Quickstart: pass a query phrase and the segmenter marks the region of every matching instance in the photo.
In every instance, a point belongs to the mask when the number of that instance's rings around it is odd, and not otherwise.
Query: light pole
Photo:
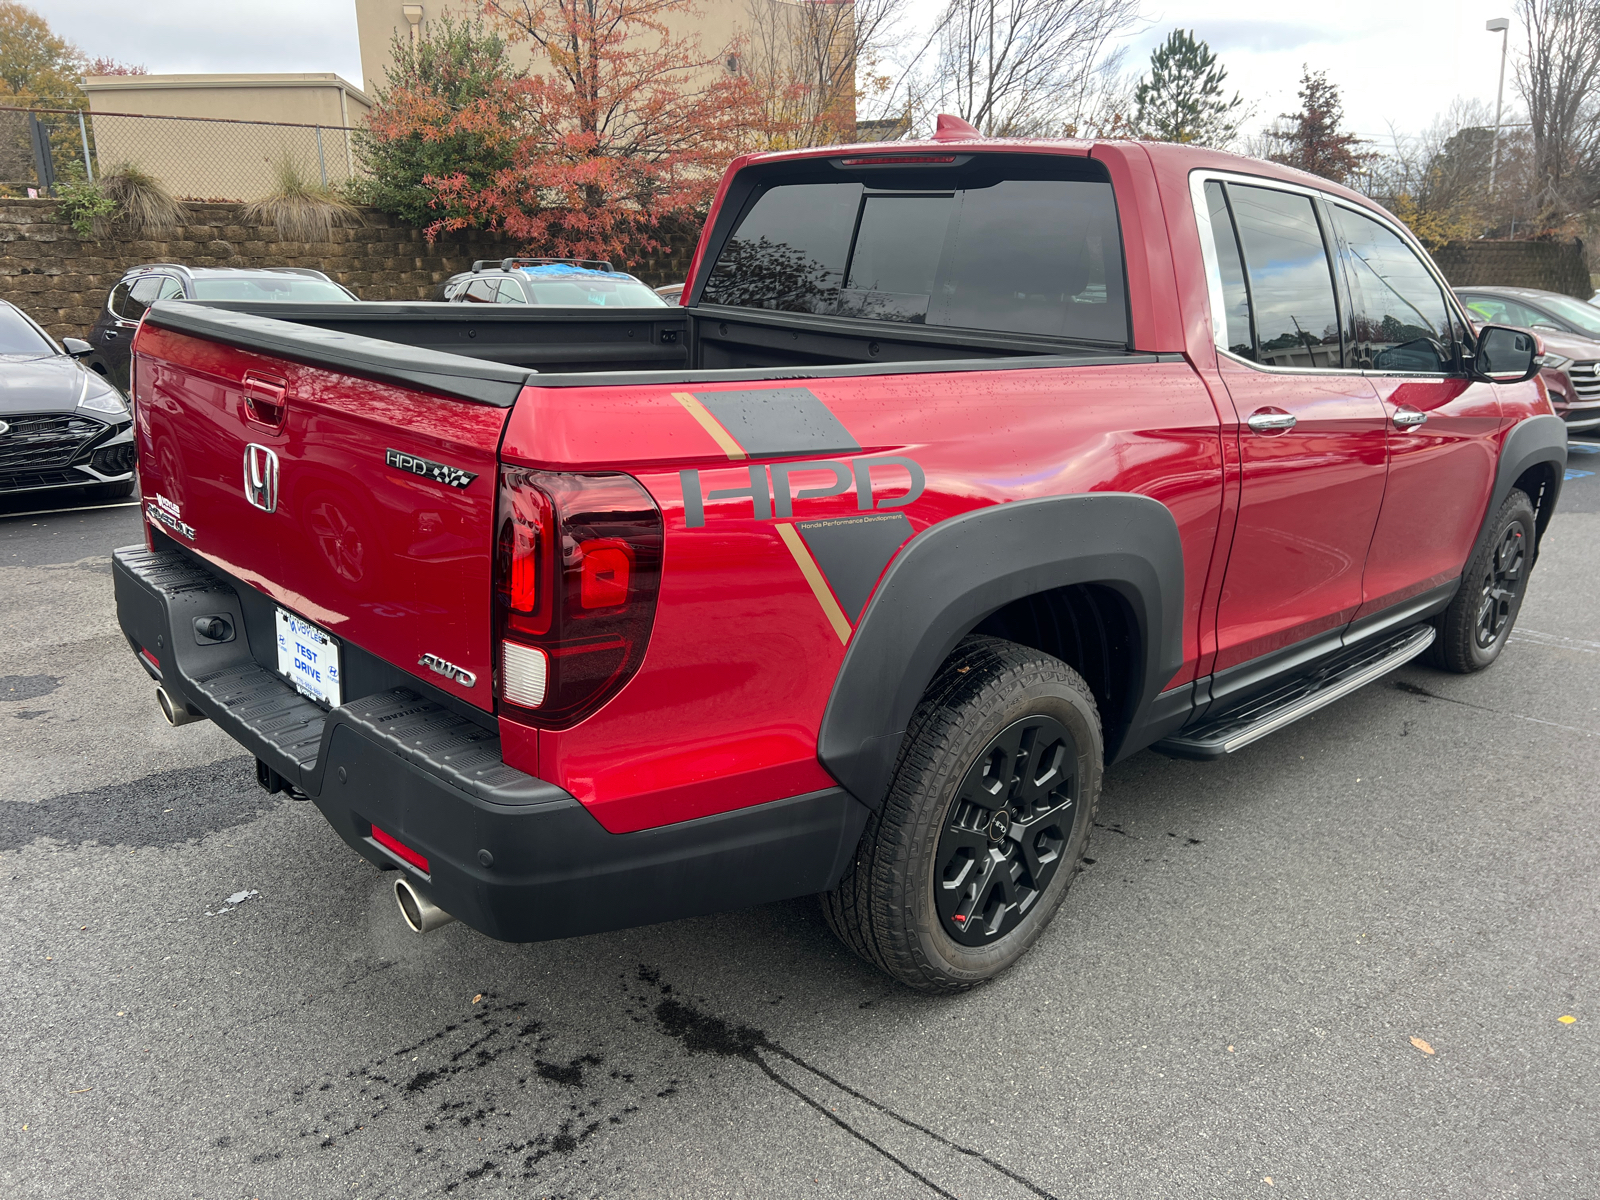
[[[1495,193],[1499,142],[1502,114],[1504,78],[1508,44],[1509,19],[1505,18],[1495,18],[1486,22],[1486,32],[1500,32],[1502,36],[1502,52],[1497,93],[1496,115],[1491,163],[1491,175],[1489,183],[1489,194],[1492,201]]]

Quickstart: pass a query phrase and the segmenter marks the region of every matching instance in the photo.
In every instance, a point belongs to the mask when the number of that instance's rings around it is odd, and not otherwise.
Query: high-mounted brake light
[[[905,155],[880,155],[848,157],[841,160],[842,166],[867,166],[913,164],[949,164],[955,161],[955,155]]]
[[[639,483],[627,475],[577,475],[503,466],[500,473],[495,564],[496,591],[497,693],[503,707],[541,728],[563,728],[583,719],[616,693],[639,668],[653,622],[662,553],[662,517],[653,500]]]

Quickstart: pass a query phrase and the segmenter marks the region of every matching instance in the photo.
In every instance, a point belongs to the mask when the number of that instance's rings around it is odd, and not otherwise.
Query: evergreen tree
[[[1175,28],[1164,43],[1152,53],[1150,74],[1139,83],[1135,93],[1136,113],[1135,122],[1141,136],[1155,140],[1224,148],[1235,139],[1242,116],[1243,102],[1236,92],[1229,100],[1223,86],[1228,75],[1206,43],[1195,38],[1192,32]]]
[[[1372,156],[1356,149],[1363,144],[1360,138],[1343,130],[1342,101],[1338,87],[1329,81],[1324,71],[1313,72],[1304,66],[1299,97],[1302,107],[1297,113],[1282,114],[1280,119],[1289,125],[1267,130],[1267,136],[1278,148],[1268,156],[1272,160],[1339,183],[1345,183],[1369,163]]]

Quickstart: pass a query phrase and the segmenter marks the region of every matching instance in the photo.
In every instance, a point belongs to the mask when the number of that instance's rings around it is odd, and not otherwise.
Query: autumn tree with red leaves
[[[508,82],[493,104],[436,112],[454,131],[488,137],[514,129],[509,163],[484,180],[459,170],[429,177],[439,217],[429,227],[430,234],[469,227],[490,228],[545,255],[621,260],[659,248],[663,222],[699,219],[731,157],[763,140],[761,108],[747,79],[728,67],[737,45],[707,55],[693,38],[674,36],[668,22],[695,11],[694,0],[487,0],[482,13],[507,43],[526,43],[535,54],[532,72]],[[428,114],[416,105],[394,117],[395,131],[428,120]]]

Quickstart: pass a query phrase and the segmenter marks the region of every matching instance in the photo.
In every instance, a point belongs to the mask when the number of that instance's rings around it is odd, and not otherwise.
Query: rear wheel
[[[1438,637],[1427,653],[1430,664],[1454,673],[1472,673],[1488,667],[1498,658],[1516,621],[1526,592],[1536,537],[1535,513],[1528,495],[1514,488],[1486,528],[1484,537],[1463,575],[1460,590],[1437,621]]]
[[[912,718],[883,810],[871,818],[854,860],[836,889],[822,897],[827,922],[852,950],[907,985],[926,991],[962,991],[1007,969],[1031,947],[1059,908],[1086,848],[1101,781],[1102,743],[1098,711],[1085,681],[1059,659],[999,638],[975,637],[964,640],[938,673]]]

